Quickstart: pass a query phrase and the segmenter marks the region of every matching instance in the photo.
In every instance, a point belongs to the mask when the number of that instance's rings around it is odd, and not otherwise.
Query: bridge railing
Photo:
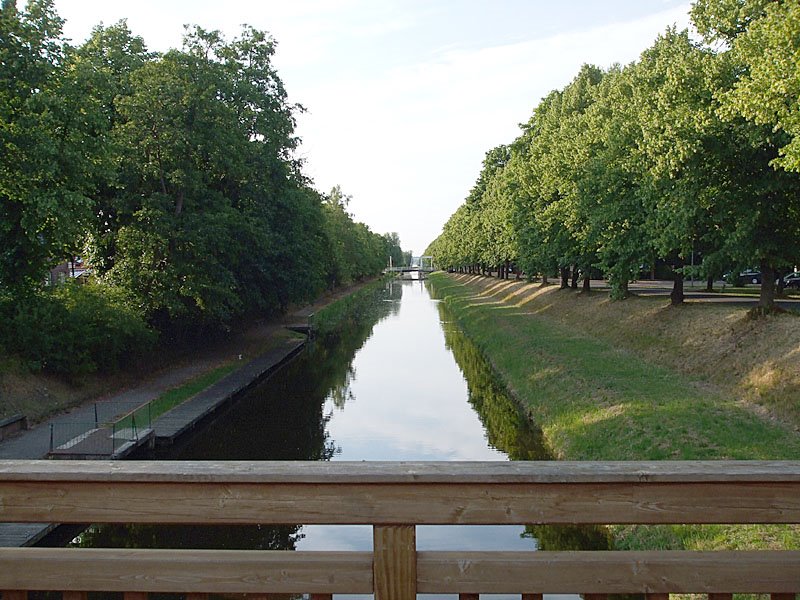
[[[800,462],[521,462],[497,463],[156,462],[0,461],[0,520],[13,522],[221,524],[372,524],[374,549],[361,552],[293,551],[0,548],[0,586],[4,600],[24,598],[28,590],[59,590],[70,600],[83,598],[88,591],[123,592],[126,600],[141,600],[150,592],[179,593],[195,599],[209,593],[246,594],[262,598],[271,593],[310,593],[315,600],[339,593],[374,593],[378,600],[410,600],[418,593],[460,594],[463,600],[484,593],[515,593],[532,600],[544,593],[644,593],[659,600],[669,593],[707,593],[712,600],[728,599],[733,592],[771,593],[774,600],[789,600],[800,590],[800,552],[794,550],[686,552],[644,551],[417,552],[414,526],[422,524],[535,524],[800,523]]]

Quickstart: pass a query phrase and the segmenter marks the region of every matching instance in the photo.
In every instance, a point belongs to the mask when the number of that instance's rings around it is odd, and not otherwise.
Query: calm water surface
[[[539,433],[500,387],[480,354],[451,321],[444,307],[421,281],[394,281],[365,293],[352,307],[351,316],[340,330],[316,340],[298,359],[236,401],[212,423],[161,458],[192,460],[531,460],[547,458]],[[132,525],[121,527],[92,527],[73,542],[85,546],[300,549],[305,550],[359,550],[372,549],[370,526],[327,526],[157,527]],[[567,532],[548,534],[518,526],[420,526],[416,535],[419,550],[528,550],[586,545],[583,533]]]

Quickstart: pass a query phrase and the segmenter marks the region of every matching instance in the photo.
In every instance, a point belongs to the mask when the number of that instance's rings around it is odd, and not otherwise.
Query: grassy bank
[[[430,278],[438,296],[443,297],[465,331],[481,349],[519,401],[541,427],[547,444],[558,458],[578,460],[713,459],[800,459],[800,435],[797,430],[797,397],[788,392],[793,385],[792,356],[797,364],[800,318],[785,316],[759,321],[748,321],[745,310],[715,303],[667,309],[665,299],[641,298],[613,303],[603,294],[578,295],[574,292],[511,281],[439,274]],[[769,534],[755,528],[619,528],[617,544],[626,547],[653,545],[664,547],[755,546],[766,543],[797,545],[800,539],[798,528],[770,528]],[[752,376],[769,368],[774,375],[765,379]]]
[[[377,278],[359,285],[346,295],[332,300],[314,314],[311,320],[315,332],[320,335],[326,335],[342,327],[345,321],[362,318],[358,310],[370,310],[369,303],[364,303],[364,298],[374,294],[376,289],[383,287],[387,279],[394,275]]]

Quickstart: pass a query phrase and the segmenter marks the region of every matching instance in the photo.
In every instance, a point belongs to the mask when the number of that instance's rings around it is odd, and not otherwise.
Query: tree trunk
[[[775,271],[772,265],[767,260],[762,260],[760,264],[761,274],[761,288],[758,307],[764,313],[770,312],[774,309],[775,289]]]
[[[504,263],[504,279],[508,280],[509,278],[510,262],[511,261],[507,260]]]
[[[711,275],[707,277],[706,286],[706,292],[713,292],[713,289],[714,277]]]
[[[568,267],[560,267],[560,276],[561,280],[560,289],[569,289],[569,275],[570,275]]]
[[[572,270],[571,288],[574,290],[578,289],[579,271],[577,265],[573,265]]]
[[[178,196],[175,207],[175,211],[174,213],[176,217],[181,215],[184,203],[184,193],[182,189],[178,194]]]
[[[591,280],[589,271],[587,270],[583,277],[583,284],[582,291],[585,293],[589,293],[591,289],[591,283],[590,285]]]
[[[673,288],[670,297],[670,301],[671,305],[676,306],[682,304],[684,300],[684,274],[676,268],[673,274]]]
[[[541,278],[541,284],[540,284],[542,287],[548,285],[548,277],[546,273],[542,273]]]

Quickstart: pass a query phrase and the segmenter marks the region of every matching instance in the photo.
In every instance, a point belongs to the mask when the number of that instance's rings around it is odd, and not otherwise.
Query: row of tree
[[[66,42],[52,0],[33,0],[22,10],[11,0],[3,0],[0,16],[0,192],[0,302],[6,345],[16,346],[19,330],[30,325],[32,314],[59,312],[40,337],[69,337],[58,331],[71,316],[85,319],[80,304],[87,294],[46,291],[42,284],[53,265],[80,254],[93,271],[95,301],[108,298],[110,320],[121,306],[145,325],[173,337],[191,336],[210,329],[224,329],[243,315],[273,313],[334,287],[379,273],[390,258],[403,260],[397,234],[377,235],[347,213],[348,198],[337,188],[326,196],[314,191],[296,159],[295,115],[303,108],[288,102],[284,86],[272,64],[275,42],[267,33],[245,26],[234,41],[198,27],[187,28],[182,49],[155,54],[123,23],[95,29],[88,40],[77,48]],[[41,350],[24,349],[33,358]]]
[[[758,267],[762,274],[761,307],[772,308],[777,276],[800,262],[800,4],[788,0],[699,0],[692,6],[692,20],[704,43],[695,42],[687,31],[668,30],[634,63],[605,70],[586,64],[570,84],[545,96],[514,142],[488,151],[476,185],[425,253],[434,255],[438,266],[469,270],[495,268],[504,276],[512,263],[529,275],[561,272],[563,286],[579,273],[587,290],[592,272],[598,270],[610,280],[614,297],[626,297],[628,282],[657,263],[669,265],[674,276],[673,303],[683,301],[683,279],[689,272],[712,279],[731,269]]]

